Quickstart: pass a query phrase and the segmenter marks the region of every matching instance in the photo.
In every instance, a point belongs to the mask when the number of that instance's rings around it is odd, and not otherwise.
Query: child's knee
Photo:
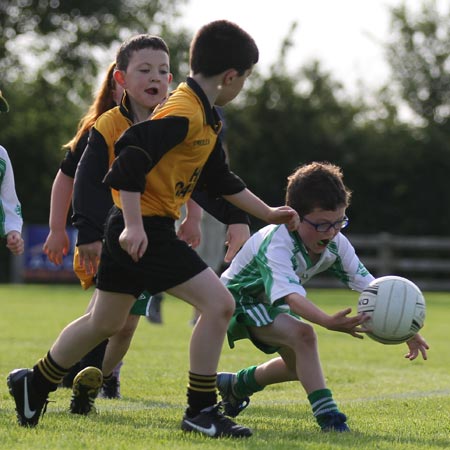
[[[93,317],[92,324],[93,328],[95,329],[97,333],[106,338],[108,338],[116,334],[122,330],[124,326],[125,322],[117,318],[107,317]]]
[[[234,313],[236,304],[235,303],[234,299],[231,295],[231,294],[226,295],[226,300],[223,301],[223,313],[225,317],[226,317],[228,321],[231,320],[232,317]]]
[[[316,346],[317,342],[317,336],[313,327],[309,324],[303,322],[299,322],[296,328],[295,333],[293,333],[293,342],[301,344],[303,347],[304,345],[311,346]]]
[[[118,336],[119,334],[121,338],[126,339],[131,339],[133,336],[139,322],[139,316],[129,315],[123,327],[118,331]]]
[[[226,291],[221,295],[211,299],[206,308],[202,313],[207,313],[208,310],[210,314],[212,314],[218,318],[222,318],[228,321],[232,318],[235,308],[235,302],[232,296]]]

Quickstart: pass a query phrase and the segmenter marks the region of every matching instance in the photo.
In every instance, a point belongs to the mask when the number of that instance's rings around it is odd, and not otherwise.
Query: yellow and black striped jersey
[[[113,189],[141,192],[141,211],[144,216],[163,216],[178,219],[180,215],[180,208],[190,197],[195,187],[205,191],[212,197],[235,194],[246,188],[244,182],[229,170],[225,153],[218,138],[221,128],[221,122],[216,110],[210,106],[208,99],[200,87],[191,77],[185,83],[181,83],[164,104],[155,111],[151,119],[130,127],[118,141],[115,146],[116,158],[105,180]],[[121,208],[119,195],[113,195],[114,203]]]

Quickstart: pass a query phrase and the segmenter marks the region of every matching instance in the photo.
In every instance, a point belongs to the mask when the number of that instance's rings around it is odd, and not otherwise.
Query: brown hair
[[[82,135],[92,127],[99,116],[110,109],[116,106],[113,96],[114,91],[116,87],[115,81],[113,75],[115,68],[115,63],[111,63],[109,67],[106,75],[103,80],[99,90],[93,102],[86,113],[79,122],[77,132],[73,138],[62,147],[64,148],[68,148],[72,151],[74,151],[77,144]]]
[[[344,185],[342,169],[340,167],[327,162],[311,162],[313,163],[303,165],[296,169],[288,178],[286,197],[286,204],[292,207],[302,217],[313,211],[316,208],[329,211],[334,211],[340,207],[348,207],[351,199],[351,191]]]
[[[168,46],[162,38],[158,36],[147,34],[141,34],[132,37],[124,42],[123,42],[118,51],[116,57],[116,65],[118,70],[126,71],[128,67],[132,54],[137,51],[148,48],[156,50],[161,50],[170,55]]]
[[[237,25],[227,20],[217,20],[205,25],[197,32],[192,41],[190,47],[190,67],[194,75],[200,73],[207,77],[211,77],[219,74],[229,69],[235,69],[241,77],[246,70],[250,69],[258,62],[259,56],[259,52],[256,44],[252,37],[245,31]]]

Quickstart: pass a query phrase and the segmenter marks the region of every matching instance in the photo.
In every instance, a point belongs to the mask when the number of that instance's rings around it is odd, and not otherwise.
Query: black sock
[[[33,368],[33,374],[32,383],[37,392],[43,397],[47,397],[48,393],[56,390],[63,377],[71,370],[63,368],[56,363],[48,352],[46,356],[38,361],[38,362]]]
[[[215,405],[217,403],[216,380],[217,376],[216,374],[210,375],[200,375],[189,372],[189,383],[187,391],[188,405],[187,414],[192,417],[198,415],[201,410],[207,407]]]
[[[80,370],[90,366],[92,366],[102,370],[102,368],[106,347],[108,343],[108,338],[99,344],[95,347],[87,354],[80,360]]]

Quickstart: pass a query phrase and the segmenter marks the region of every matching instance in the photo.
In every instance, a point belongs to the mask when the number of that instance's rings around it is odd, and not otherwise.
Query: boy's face
[[[151,48],[147,48],[133,52],[130,59],[128,67],[126,71],[117,71],[115,75],[116,80],[127,92],[134,108],[152,110],[167,97],[168,88],[172,80],[172,75],[170,72],[169,55],[162,50],[156,50]]]
[[[300,218],[300,223],[297,230],[305,246],[308,250],[311,253],[319,255],[324,251],[328,244],[339,232],[343,225],[346,218],[345,213],[345,206],[332,211],[316,208],[311,212]],[[330,228],[326,231],[317,231],[316,229],[319,224],[323,229]]]
[[[220,92],[215,102],[215,105],[220,106],[224,106],[231,101],[239,94],[243,87],[246,80],[252,72],[252,69],[248,69],[243,75],[239,76],[235,70],[229,71],[224,77]]]

